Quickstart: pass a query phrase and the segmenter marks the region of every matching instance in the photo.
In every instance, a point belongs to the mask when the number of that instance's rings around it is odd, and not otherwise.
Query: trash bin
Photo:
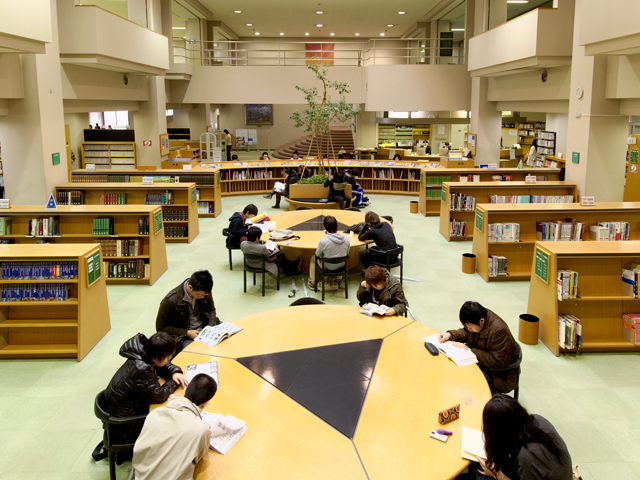
[[[476,255],[469,253],[464,253],[462,257],[462,272],[468,274],[474,274],[476,271]]]
[[[533,315],[529,314],[521,314],[519,318],[519,323],[518,340],[522,343],[528,345],[536,345],[538,342],[539,322],[539,318]]]
[[[410,201],[410,213],[414,214],[419,212],[419,206],[418,201]]]

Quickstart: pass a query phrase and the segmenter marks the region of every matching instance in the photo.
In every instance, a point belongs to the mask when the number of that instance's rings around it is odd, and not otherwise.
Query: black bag
[[[343,232],[347,234],[351,232],[351,231],[355,233],[359,233],[365,228],[366,224],[365,222],[361,222],[351,226]]]

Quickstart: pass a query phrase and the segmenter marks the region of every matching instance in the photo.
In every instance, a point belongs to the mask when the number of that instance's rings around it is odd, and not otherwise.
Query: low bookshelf
[[[3,245],[0,251],[2,301],[0,305],[0,358],[32,358],[75,357],[80,362],[111,328],[104,273],[101,269],[100,246],[95,244],[54,244],[50,245]]]
[[[538,224],[545,222],[565,222],[569,219],[573,219],[584,224],[584,233],[582,241],[563,241],[553,242],[571,245],[598,243],[610,244],[627,242],[604,241],[598,242],[591,239],[591,226],[597,226],[599,222],[628,222],[630,226],[629,240],[640,240],[640,230],[638,226],[640,219],[640,202],[601,202],[589,207],[582,207],[579,203],[564,204],[477,204],[474,220],[473,252],[477,258],[477,272],[486,282],[504,280],[528,280],[531,276],[531,264],[534,252],[534,245],[540,235],[537,230]],[[489,241],[489,224],[517,224],[519,229],[519,237],[517,241],[507,241],[501,242]],[[490,255],[496,257],[507,257],[507,275],[490,276]]]
[[[103,142],[83,142],[81,146],[82,150],[82,165],[86,167],[87,164],[93,164],[97,170],[124,169],[137,168],[136,157],[135,142],[113,142],[105,141]]]
[[[640,299],[624,294],[621,270],[630,268],[632,264],[640,264],[640,240],[622,242],[536,242],[533,247],[534,251],[528,306],[527,312],[540,318],[539,339],[557,356],[561,353],[611,351],[626,352],[631,351],[640,352],[640,346],[625,331],[623,314],[640,314]],[[580,342],[573,334],[571,348],[561,347],[559,317],[568,315],[578,318],[581,329]],[[577,274],[577,296],[558,300],[557,273],[561,270],[568,270]],[[564,346],[568,346],[566,326],[562,325]]]
[[[41,206],[14,206],[0,212],[0,243],[29,244],[100,244],[103,248],[103,269],[107,278],[107,283],[142,284],[152,285],[167,269],[167,258],[162,217],[162,207],[157,205],[90,205],[64,206],[60,205],[54,210],[49,210]]]
[[[96,182],[98,183],[84,183],[80,186],[76,183],[67,183],[56,186],[54,190],[55,197],[58,202],[67,204],[77,202],[88,205],[160,205],[162,209],[165,237],[167,242],[191,243],[199,233],[198,212],[196,183],[155,183],[151,185],[145,185],[138,183]]]
[[[419,192],[419,212],[426,216],[440,216],[441,204],[441,192],[442,184],[446,182],[460,182],[464,181],[468,183],[481,182],[495,182],[524,181],[527,175],[535,175],[538,181],[559,181],[560,169],[528,169],[506,168],[495,169],[473,168],[454,168],[448,169],[442,168],[425,167],[421,169]]]

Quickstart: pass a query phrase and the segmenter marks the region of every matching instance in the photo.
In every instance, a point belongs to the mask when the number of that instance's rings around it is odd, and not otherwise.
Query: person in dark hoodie
[[[349,253],[350,245],[350,241],[348,236],[342,233],[337,233],[338,223],[334,216],[326,216],[322,222],[326,232],[326,236],[320,239],[314,256],[311,257],[309,272],[309,289],[315,289],[315,268],[316,258],[329,258],[344,257]],[[336,270],[344,268],[344,263],[339,264],[327,264],[326,268]],[[335,277],[339,289],[342,285],[343,279],[340,277]]]
[[[254,204],[249,204],[244,208],[242,212],[235,212],[229,219],[230,223],[228,229],[230,235],[236,238],[227,238],[227,241],[234,244],[228,246],[232,248],[240,248],[241,242],[246,240],[249,226],[245,225],[247,219],[254,217],[258,214],[258,209]]]
[[[387,222],[382,222],[376,213],[371,211],[366,213],[365,218],[365,225],[357,238],[361,241],[373,241],[378,248],[385,251],[394,249],[398,247],[394,233],[391,224]],[[385,262],[385,257],[378,258],[374,253],[365,253],[359,258],[365,268],[369,267],[372,259],[379,262]],[[389,261],[392,263],[398,259],[392,256]]]
[[[105,390],[106,412],[115,417],[128,417],[148,414],[150,405],[165,402],[178,386],[186,387],[188,382],[180,367],[169,362],[176,348],[175,340],[168,333],[160,332],[148,338],[140,332],[125,342],[120,349],[120,356],[126,358],[125,363],[118,369]],[[142,429],[143,421],[139,423],[113,427],[112,431],[117,438],[111,438],[111,443],[134,443]],[[107,457],[102,441],[94,451],[93,456],[96,461]],[[167,380],[162,386],[159,382],[158,376]],[[119,455],[118,460],[120,464],[126,457]]]
[[[361,284],[358,290],[357,295],[358,300],[361,307],[368,303],[373,303],[377,305],[385,305],[390,309],[384,314],[388,316],[397,315],[403,315],[407,309],[407,302],[404,294],[402,285],[395,277],[391,276],[381,267],[375,265],[369,267],[365,272],[365,279]]]
[[[280,208],[280,202],[282,196],[289,198],[289,186],[294,184],[299,181],[299,177],[295,169],[288,167],[285,170],[286,177],[285,180],[285,187],[283,191],[278,191],[274,188],[270,193],[263,197],[270,199],[275,195],[276,199],[276,204],[271,208]]]
[[[351,203],[351,198],[346,193],[347,182],[344,175],[337,172],[334,175],[331,171],[324,183],[324,187],[329,187],[329,194],[326,202],[338,202],[340,209],[349,208]]]

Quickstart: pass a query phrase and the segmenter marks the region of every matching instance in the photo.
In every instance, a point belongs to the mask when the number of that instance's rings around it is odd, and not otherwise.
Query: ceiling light
[[[359,33],[355,33],[356,37],[357,36],[361,35]]]
[[[529,3],[529,0],[507,0],[506,4],[507,3],[511,3],[520,4]]]
[[[251,26],[254,24],[250,23],[247,23],[246,26]]]
[[[323,11],[318,11],[315,13],[319,14],[323,14]]]
[[[282,32],[281,31],[279,35],[283,36],[285,34]]]
[[[185,27],[172,27],[172,29],[179,30],[183,30],[187,28]]]
[[[392,27],[395,25],[391,24],[388,24],[387,27]]]
[[[240,10],[236,10],[235,9],[234,13],[238,14],[242,12]]]
[[[398,14],[402,14],[401,15],[406,13],[403,11],[399,11]]]
[[[384,33],[380,33],[380,36],[384,36],[385,34]]]
[[[330,36],[334,36],[335,34],[334,33],[330,33]]]
[[[463,28],[452,28],[451,31],[465,31],[465,29]]]
[[[255,32],[255,35],[260,35],[260,33],[259,32]]]
[[[309,36],[309,33],[307,32],[306,31],[305,36]]]
[[[319,27],[323,27],[323,24],[318,24],[315,26]]]

